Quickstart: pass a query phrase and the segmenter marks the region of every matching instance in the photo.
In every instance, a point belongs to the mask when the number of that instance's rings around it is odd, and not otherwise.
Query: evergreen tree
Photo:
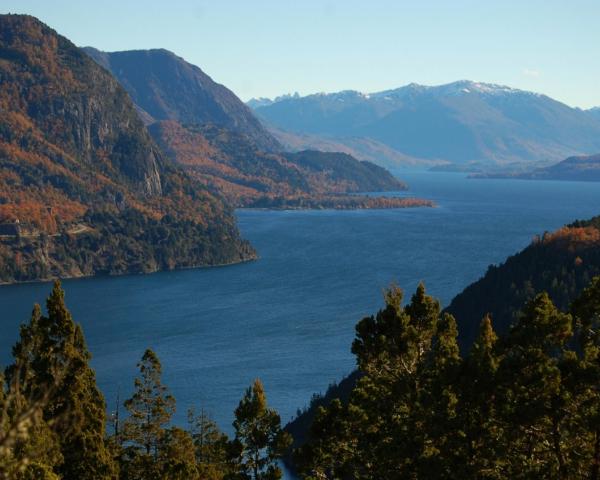
[[[565,408],[568,395],[562,383],[561,360],[565,355],[565,345],[572,335],[571,316],[558,311],[546,293],[537,295],[526,307],[523,316],[511,331],[507,341],[507,346],[498,369],[498,403],[503,433],[503,453],[507,460],[503,472],[505,477],[567,478],[568,454],[565,448],[564,422],[568,418],[569,410]]]
[[[165,428],[175,410],[175,400],[168,392],[167,387],[162,384],[162,366],[156,354],[152,350],[147,349],[138,365],[140,376],[134,380],[134,394],[124,404],[130,416],[124,421],[122,436],[123,442],[128,446],[125,451],[124,466],[127,472],[127,478],[141,478],[145,476],[149,478],[160,470],[159,463],[160,449],[166,432]]]
[[[574,428],[578,434],[576,438],[581,440],[581,465],[579,469],[582,477],[587,476],[593,480],[600,480],[600,277],[595,277],[590,284],[573,304],[571,308],[577,333],[577,343],[582,356],[576,375],[570,375],[572,390],[577,393],[575,409],[577,413],[573,417],[575,421]]]
[[[90,356],[80,326],[74,322],[64,302],[64,294],[60,282],[56,281],[46,303],[48,316],[43,316],[39,307],[35,308],[29,325],[21,328],[21,339],[14,348],[15,365],[7,371],[11,377],[20,376],[25,379],[23,394],[27,399],[39,399],[48,396],[43,409],[43,419],[56,433],[63,461],[54,468],[63,480],[111,479],[115,474],[115,465],[105,443],[105,404],[103,396],[97,387],[94,372],[89,366]]]
[[[157,462],[160,464],[160,476],[161,480],[207,480],[206,476],[202,475],[196,463],[194,444],[193,440],[190,434],[181,428],[173,427],[166,430],[161,438],[160,457]]]
[[[461,427],[463,434],[459,438],[460,445],[458,449],[463,460],[463,468],[457,470],[463,478],[496,479],[502,478],[497,464],[498,452],[497,438],[499,434],[499,428],[495,403],[496,373],[499,362],[497,347],[498,338],[493,329],[490,316],[485,316],[481,323],[479,333],[462,367],[459,383],[459,401],[457,422]]]
[[[457,441],[459,437],[458,433],[462,426],[458,421],[457,411],[459,394],[458,389],[458,381],[461,364],[461,359],[457,339],[458,332],[456,322],[452,315],[445,313],[438,321],[435,335],[423,371],[423,379],[421,385],[422,393],[419,397],[423,415],[419,423],[426,432],[419,468],[419,478],[429,478],[448,479],[455,478],[457,470],[463,463]]]
[[[385,293],[386,307],[375,316],[363,319],[356,327],[356,336],[352,350],[356,355],[358,366],[365,374],[358,382],[351,396],[350,405],[355,419],[352,428],[357,438],[356,447],[352,461],[360,478],[401,478],[418,474],[420,464],[425,452],[427,440],[422,422],[426,415],[423,409],[421,396],[425,370],[440,315],[439,303],[425,292],[424,284],[420,284],[407,307],[401,308],[402,291],[394,287]]]
[[[282,457],[291,444],[291,437],[281,429],[280,417],[275,410],[268,407],[266,397],[262,383],[257,379],[252,386],[247,389],[244,396],[235,411],[235,419],[233,423],[235,431],[235,444],[238,456],[237,466],[240,478],[256,480],[276,480],[281,478],[282,472],[275,462]]]
[[[193,443],[196,461],[200,470],[204,476],[208,477],[217,474],[214,472],[226,471],[229,460],[229,444],[227,436],[219,430],[218,426],[206,412],[203,408],[198,415],[195,415],[194,410],[190,409],[188,412],[188,420],[190,427],[190,432]]]

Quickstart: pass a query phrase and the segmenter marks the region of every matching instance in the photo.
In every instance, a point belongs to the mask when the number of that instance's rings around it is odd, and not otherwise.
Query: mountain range
[[[380,166],[359,161],[346,154],[311,151],[287,153],[241,100],[225,87],[214,82],[198,68],[165,50],[107,53],[88,48],[83,50],[32,16],[0,14],[0,236],[0,283],[101,274],[140,273],[166,269],[232,263],[256,258],[256,252],[240,236],[233,213],[233,207],[252,206],[275,208],[383,208],[431,205],[428,201],[360,195],[356,192],[404,189],[405,185]]]
[[[278,139],[289,148],[308,148],[313,143],[321,148],[342,144],[358,158],[367,158],[387,166],[417,164],[426,165],[437,164],[500,166],[518,163],[543,166],[577,154],[593,154],[600,151],[600,119],[595,110],[585,111],[570,107],[547,96],[504,86],[470,81],[459,81],[441,86],[408,85],[400,88],[369,94],[351,91],[303,96],[293,95],[280,97],[273,101],[266,99],[253,100],[248,103]]]
[[[400,199],[376,200],[372,197],[338,196],[356,192],[401,190],[407,187],[383,168],[367,162],[359,162],[348,154],[307,150],[297,154],[286,153],[283,148],[252,113],[250,109],[227,88],[215,82],[199,68],[166,50],[144,50],[120,52],[102,52],[87,46],[84,50],[99,64],[108,69],[128,92],[155,141],[170,159],[181,166],[192,176],[237,207],[257,206],[274,208],[319,207],[344,208],[378,206],[405,206],[407,201]]]

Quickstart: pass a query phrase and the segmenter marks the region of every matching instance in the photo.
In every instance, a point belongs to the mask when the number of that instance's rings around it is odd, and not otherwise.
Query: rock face
[[[31,129],[43,132],[45,139],[57,145],[66,153],[91,165],[101,166],[105,172],[116,173],[124,180],[147,195],[161,195],[161,183],[158,164],[160,155],[132,108],[126,94],[115,79],[105,72],[65,38],[57,35],[32,17],[9,15],[2,17],[2,29],[0,33],[0,54],[3,60],[0,69],[4,93],[3,98],[4,116],[25,117],[32,122]]]
[[[161,148],[171,159],[185,167],[188,172],[211,188],[216,188],[235,206],[273,205],[272,200],[277,197],[277,205],[289,205],[288,200],[293,197],[292,205],[298,205],[300,197],[303,205],[336,205],[341,203],[322,196],[352,192],[398,190],[406,187],[385,170],[370,163],[360,162],[348,155],[333,152],[327,153],[312,150],[294,154],[282,152],[282,147],[265,129],[249,109],[228,89],[216,83],[201,70],[166,50],[129,51],[106,53],[88,47],[84,50],[99,64],[112,72],[134,100],[140,116],[148,126],[150,133]]]
[[[249,138],[259,148],[266,151],[276,151],[282,148],[271,134],[270,135],[248,108],[235,94],[225,87],[215,82],[199,68],[187,62],[173,53],[163,49],[115,52],[104,52],[88,47],[84,50],[102,66],[111,71],[128,92],[137,106],[144,121],[149,124],[155,121],[174,120],[184,124],[202,125],[209,123],[226,128]]]
[[[221,200],[170,162],[161,152],[147,131],[127,93],[113,76],[70,42],[33,17],[18,15],[0,15],[0,195],[0,225],[19,221],[40,234],[3,239],[0,245],[0,282],[107,273],[146,272],[159,269],[233,262],[253,257],[253,250],[239,238],[232,212]]]

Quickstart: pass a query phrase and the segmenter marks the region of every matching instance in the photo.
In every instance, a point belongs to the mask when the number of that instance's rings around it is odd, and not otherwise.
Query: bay
[[[259,261],[224,267],[166,272],[141,276],[104,277],[64,281],[67,303],[77,321],[83,325],[99,384],[106,397],[109,411],[114,411],[117,394],[123,399],[130,395],[138,361],[147,347],[155,349],[163,364],[164,380],[177,399],[176,423],[184,424],[187,407],[205,407],[229,434],[234,410],[246,387],[257,377],[263,381],[271,405],[278,409],[285,423],[318,392],[351,371],[355,365],[350,349],[356,321],[381,307],[381,290],[395,280],[410,295],[422,280],[430,292],[446,304],[469,283],[479,278],[490,264],[499,262],[528,244],[533,236],[575,220],[600,214],[600,185],[592,183],[504,180],[469,180],[461,174],[417,172],[400,172],[401,178],[409,183],[411,191],[398,193],[433,199],[438,207],[394,210],[331,211],[274,211],[242,210],[237,213],[241,232],[259,250]],[[46,283],[0,286],[0,365],[10,361],[10,348],[17,338],[19,324],[27,320],[34,302],[43,302],[52,285]]]

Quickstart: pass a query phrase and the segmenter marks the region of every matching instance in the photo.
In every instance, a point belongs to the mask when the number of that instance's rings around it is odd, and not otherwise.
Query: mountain
[[[346,154],[314,151],[269,153],[261,150],[244,135],[211,124],[201,125],[183,125],[174,121],[162,121],[149,126],[150,132],[167,155],[186,169],[189,174],[228,199],[231,204],[241,207],[282,208],[386,208],[425,205],[430,206],[431,202],[395,197],[386,198],[356,195],[347,195],[361,192],[406,190],[406,185],[394,177],[386,170],[370,162],[361,162]]]
[[[600,120],[600,107],[595,107],[585,111],[591,115],[595,118]]]
[[[530,180],[554,180],[577,181],[592,181],[596,182],[600,181],[600,154],[585,156],[576,156],[570,157],[556,164],[546,167],[538,168],[528,172],[516,173],[480,174],[472,175],[473,178],[512,178]]]
[[[103,52],[87,46],[85,52],[112,73],[127,91],[137,106],[143,119],[147,124],[163,120],[174,120],[186,124],[199,124],[212,123],[244,135],[251,139],[258,147],[266,151],[281,150],[280,145],[264,128],[248,108],[235,94],[225,87],[215,82],[198,67],[187,62],[169,51],[163,49],[113,52]]]
[[[309,149],[298,155],[286,153],[245,104],[226,88],[215,83],[197,67],[165,50],[155,50],[105,53],[88,47],[84,50],[98,63],[111,71],[130,95],[154,139],[171,160],[181,165],[193,176],[217,194],[225,196],[232,205],[240,207],[256,206],[274,208],[388,208],[431,203],[397,198],[387,199],[352,196],[346,194],[370,191],[401,191],[407,187],[387,171],[371,163],[360,162],[348,155],[337,152],[323,153]]]
[[[421,161],[458,164],[481,163],[490,165],[517,162],[548,164],[574,154],[590,154],[600,150],[600,120],[585,112],[568,106],[543,95],[502,86],[468,81],[459,81],[450,84],[432,87],[414,84],[392,90],[369,94],[353,91],[284,98],[271,102],[253,103],[255,113],[277,134],[278,129],[296,135],[309,135],[345,144],[356,143],[358,139],[367,139],[384,145],[416,162]],[[285,144],[285,136],[280,135],[280,140]]]
[[[22,281],[103,273],[114,274],[227,263],[253,258],[255,254],[249,245],[240,238],[232,212],[219,197],[194,180],[164,156],[147,131],[127,93],[110,74],[69,41],[33,17],[20,15],[0,15],[0,157],[0,282]]]
[[[459,323],[462,346],[470,345],[477,333],[481,320],[486,313],[491,314],[495,329],[501,333],[507,332],[510,325],[516,320],[519,310],[537,292],[546,291],[558,308],[565,310],[594,276],[600,275],[600,215],[590,220],[574,222],[552,233],[547,233],[537,238],[525,249],[510,257],[501,265],[491,265],[483,277],[469,286],[452,300],[446,311],[454,315]]]
[[[479,331],[481,321],[486,314],[491,314],[494,330],[500,334],[506,334],[510,326],[518,319],[525,304],[539,292],[546,291],[556,306],[565,312],[594,277],[600,275],[600,216],[585,221],[577,221],[558,230],[535,239],[528,247],[512,256],[500,265],[492,265],[481,279],[468,286],[454,298],[445,310],[457,319],[459,329],[459,343],[463,351],[468,350]],[[314,394],[309,405],[298,412],[297,416],[284,427],[293,436],[295,448],[306,442],[308,432],[319,407],[327,407],[336,397],[346,403],[361,374],[357,369],[336,384],[330,385],[324,394]],[[293,468],[292,457],[286,457],[286,463]]]

